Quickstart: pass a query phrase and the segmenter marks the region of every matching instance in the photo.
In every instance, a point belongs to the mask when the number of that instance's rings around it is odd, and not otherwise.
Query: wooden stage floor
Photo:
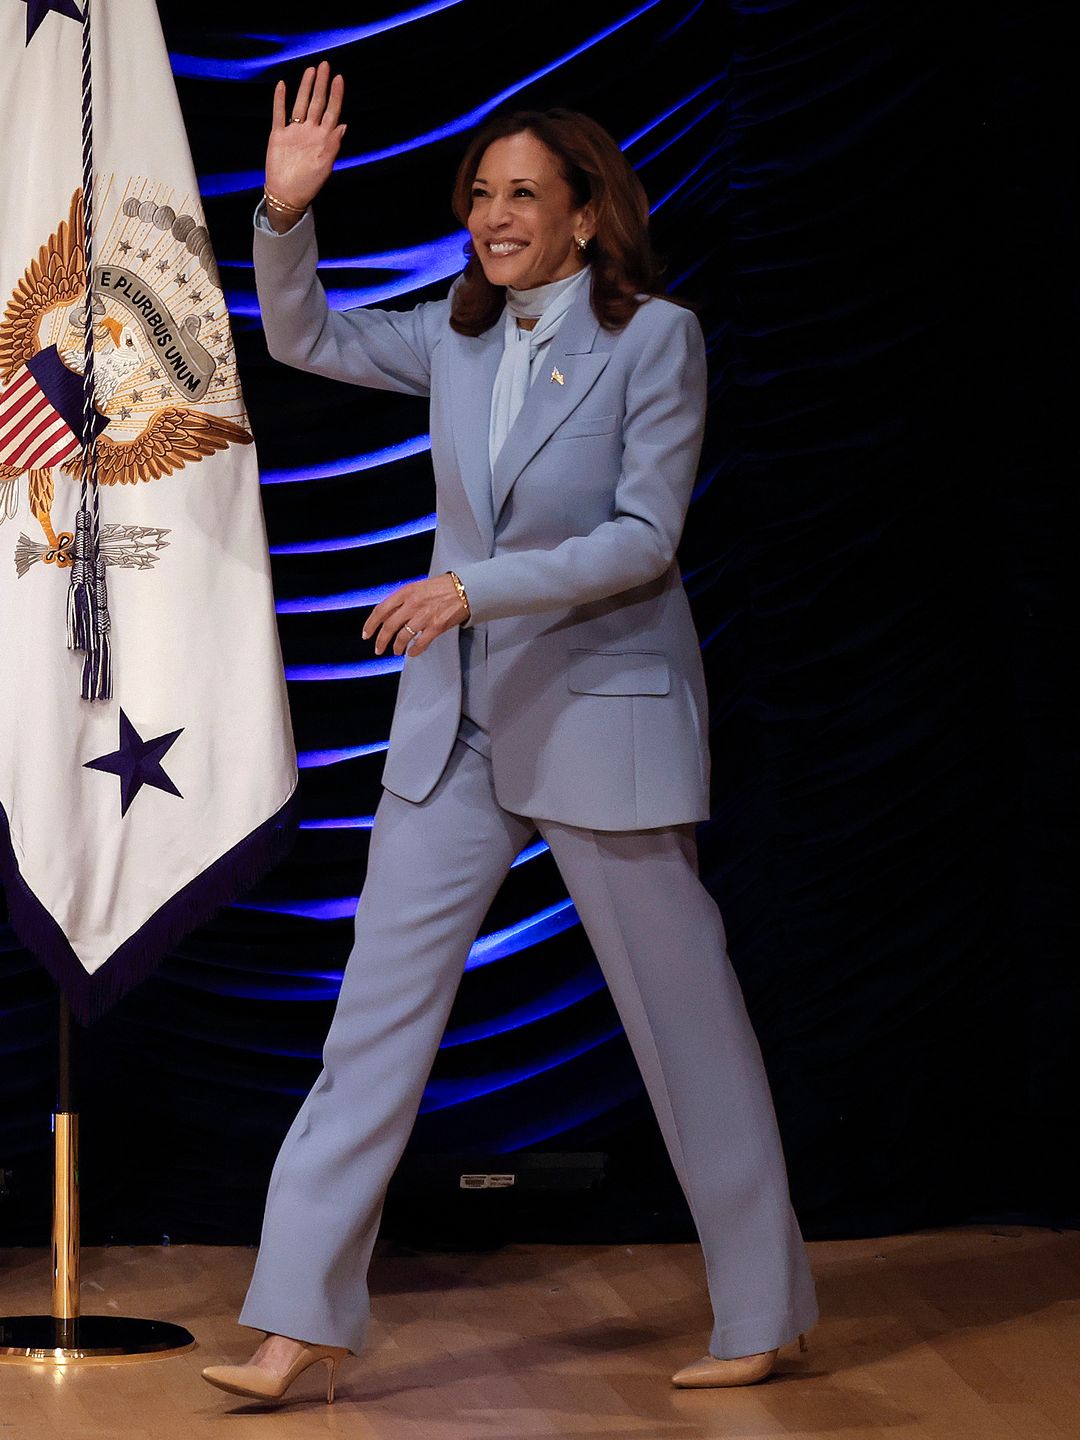
[[[90,1248],[83,1252],[83,1311],[171,1320],[191,1328],[199,1344],[183,1355],[142,1363],[72,1367],[0,1365],[0,1440],[189,1440],[347,1436],[351,1440],[509,1440],[537,1436],[574,1440],[689,1440],[833,1437],[837,1440],[1076,1440],[1080,1432],[1080,1232],[1005,1226],[975,1226],[866,1240],[810,1244],[822,1313],[803,1354],[794,1343],[781,1351],[778,1370],[763,1384],[736,1390],[682,1391],[670,1386],[671,1370],[705,1352],[710,1322],[700,1251],[694,1245],[596,1246],[512,1245],[490,1254],[415,1254],[379,1248],[372,1266],[373,1318],[364,1353],[341,1363],[335,1404],[325,1405],[325,1365],[306,1372],[276,1408],[213,1390],[199,1378],[203,1364],[243,1361],[261,1335],[234,1323],[255,1255],[252,1249],[200,1246]],[[11,1315],[48,1309],[48,1256],[41,1250],[0,1250],[0,1311]]]

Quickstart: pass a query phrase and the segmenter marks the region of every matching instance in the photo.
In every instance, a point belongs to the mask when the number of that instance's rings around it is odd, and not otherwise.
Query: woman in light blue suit
[[[494,118],[473,138],[458,173],[453,207],[470,232],[470,260],[445,297],[404,312],[370,309],[331,312],[319,279],[311,201],[329,175],[345,128],[339,121],[344,82],[325,63],[306,72],[288,118],[280,83],[254,240],[258,291],[270,353],[287,364],[354,383],[429,397],[438,519],[430,577],[400,588],[374,608],[363,630],[377,651],[406,655],[354,938],[318,1077],[285,1138],[271,1178],[258,1261],[239,1320],[267,1334],[247,1365],[208,1367],[205,1378],[234,1393],[276,1397],[314,1360],[335,1364],[362,1346],[369,1311],[366,1277],[387,1186],[405,1147],[473,940],[512,860],[538,829],[548,844],[607,979],[701,1239],[715,1321],[706,1355],[672,1377],[677,1386],[745,1385],[770,1373],[778,1350],[818,1318],[814,1286],[794,1213],[767,1078],[726,948],[722,917],[698,877],[694,824],[708,816],[707,704],[699,647],[675,558],[700,454],[706,395],[704,339],[693,312],[660,296],[643,189],[611,137],[591,119],[563,110]]]

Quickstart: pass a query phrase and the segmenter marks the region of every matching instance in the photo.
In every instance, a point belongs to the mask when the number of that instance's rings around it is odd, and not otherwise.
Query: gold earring
[[[588,239],[578,236],[574,236],[575,242],[579,251],[584,251],[587,247],[588,243]]]

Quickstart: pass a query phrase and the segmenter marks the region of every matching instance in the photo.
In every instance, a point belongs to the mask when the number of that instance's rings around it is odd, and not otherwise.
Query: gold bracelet
[[[466,612],[466,620],[471,619],[471,609],[467,594],[463,585],[458,575],[452,570],[445,572],[450,576],[461,602],[465,608]]]
[[[301,215],[305,213],[307,206],[300,208],[291,206],[274,196],[264,187],[264,194],[267,204],[273,208]]]

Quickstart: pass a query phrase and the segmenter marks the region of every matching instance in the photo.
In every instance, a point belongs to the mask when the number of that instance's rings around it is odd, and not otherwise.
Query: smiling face
[[[468,225],[474,250],[490,283],[524,290],[567,277],[579,272],[585,264],[574,237],[591,238],[595,226],[592,203],[577,206],[571,187],[560,172],[557,156],[532,133],[527,131],[493,141],[483,153],[472,186]]]

